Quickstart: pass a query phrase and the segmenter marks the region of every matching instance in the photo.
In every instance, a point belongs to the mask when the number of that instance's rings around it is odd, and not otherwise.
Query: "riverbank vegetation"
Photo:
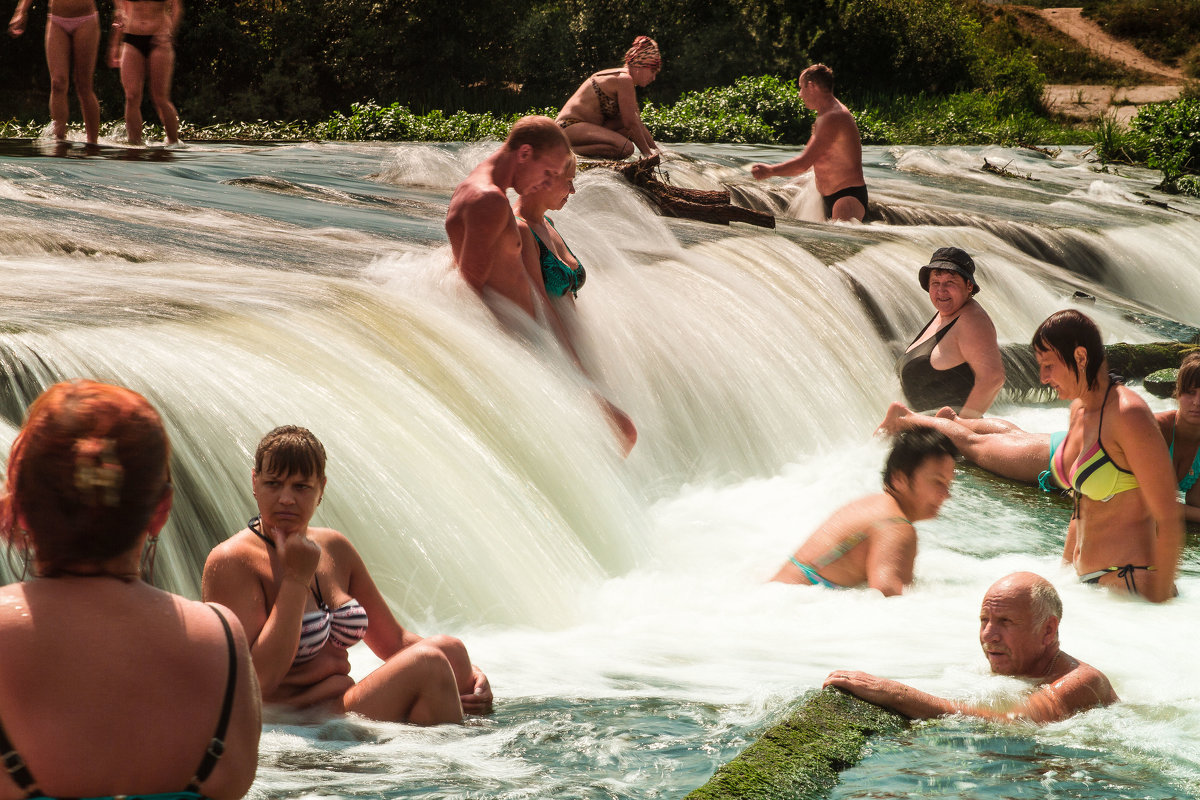
[[[663,49],[666,69],[644,93],[644,118],[657,140],[801,145],[811,132],[812,116],[799,102],[794,77],[805,64],[820,60],[835,67],[838,94],[856,113],[866,144],[1092,144],[1107,161],[1127,154],[1163,169],[1169,186],[1184,188],[1197,163],[1178,128],[1192,112],[1155,112],[1154,120],[1124,132],[1104,123],[1085,125],[1052,116],[1041,103],[1046,82],[1131,85],[1153,79],[1097,57],[1051,28],[1031,10],[970,0],[509,0],[462,0],[452,15],[435,0],[212,0],[191,5],[178,37],[175,97],[184,122],[182,136],[191,139],[302,139],[452,141],[500,137],[515,116],[532,110],[551,114],[588,73],[615,64],[636,33],[653,35]],[[0,135],[33,136],[43,132],[47,89],[38,24],[0,51],[0,106],[13,116]],[[1150,3],[1170,8],[1171,57],[1188,64],[1187,39],[1200,29],[1192,14],[1197,0],[1089,0],[1088,13],[1108,26],[1127,30]],[[123,105],[116,71],[101,69],[96,81],[103,108],[114,114]],[[119,122],[109,122],[103,133],[120,136]],[[1123,136],[1115,148],[1102,141]]]

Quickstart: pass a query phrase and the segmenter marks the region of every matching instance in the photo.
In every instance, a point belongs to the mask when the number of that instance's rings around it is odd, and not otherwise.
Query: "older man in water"
[[[570,148],[564,133],[550,117],[526,116],[513,125],[503,145],[478,165],[456,189],[452,196],[445,224],[456,266],[466,283],[477,292],[493,311],[498,311],[496,300],[502,297],[536,320],[535,293],[521,255],[521,239],[506,192],[511,188],[519,195],[539,190],[566,169],[570,155]]]
[[[1059,721],[1090,708],[1108,705],[1119,700],[1104,673],[1060,650],[1058,632],[1062,611],[1061,600],[1050,582],[1033,573],[1021,572],[1004,577],[992,585],[984,597],[980,614],[980,643],[993,673],[1036,680],[1037,686],[1023,702],[1006,710],[995,710],[935,696],[898,682],[877,677],[864,672],[834,671],[827,678],[824,686],[833,686],[910,718],[929,718],[956,713],[996,720],[1026,719],[1040,723]]]
[[[757,163],[751,166],[752,175],[757,180],[778,176],[796,176],[813,169],[816,187],[823,199],[826,220],[863,220],[868,206],[868,196],[862,166],[862,148],[861,139],[854,117],[833,94],[833,71],[825,64],[815,64],[802,71],[799,77],[799,91],[802,102],[817,114],[810,139],[800,155],[776,165]]]

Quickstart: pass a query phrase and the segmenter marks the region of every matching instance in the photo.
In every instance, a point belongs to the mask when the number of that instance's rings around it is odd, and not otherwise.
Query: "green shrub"
[[[1182,185],[1195,185],[1193,180],[1180,181],[1184,176],[1200,174],[1200,99],[1180,99],[1175,101],[1151,104],[1143,107],[1131,123],[1131,131],[1140,137],[1147,155],[1145,160],[1149,167],[1162,171],[1164,176],[1163,185],[1165,190]]]
[[[731,86],[710,88],[701,91],[684,93],[676,103],[668,105],[646,103],[642,111],[643,120],[655,138],[667,141],[685,141],[755,143],[802,143],[809,137],[815,114],[802,105],[795,82],[785,82],[773,76],[744,77]]]
[[[1200,81],[1200,43],[1189,50],[1181,60],[1181,68],[1186,78],[1196,81]]]
[[[960,0],[828,0],[835,13],[827,29],[815,31],[810,52],[813,58],[828,64],[835,70],[839,86],[866,91],[903,88],[905,94],[923,91],[943,93],[970,88],[978,51],[980,25],[964,8]]]

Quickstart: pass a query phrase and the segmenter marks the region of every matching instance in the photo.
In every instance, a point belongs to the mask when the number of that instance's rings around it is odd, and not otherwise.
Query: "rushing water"
[[[4,276],[0,355],[7,380],[0,398],[0,442],[6,453],[27,402],[50,382],[80,375],[128,385],[146,394],[165,415],[175,449],[176,510],[159,552],[161,582],[194,597],[204,554],[250,516],[249,455],[263,431],[289,421],[312,427],[330,451],[329,489],[317,520],[350,534],[406,626],[462,636],[496,688],[497,714],[462,728],[423,729],[343,718],[318,725],[268,722],[253,797],[681,798],[836,668],[863,668],[953,697],[994,698],[1022,689],[1021,682],[989,675],[976,641],[976,608],[987,585],[1010,570],[1031,569],[1052,578],[1064,597],[1063,648],[1105,670],[1125,702],[1040,729],[942,720],[880,743],[837,791],[840,797],[1184,797],[1200,792],[1199,561],[1190,538],[1176,601],[1158,608],[1080,587],[1058,566],[1068,509],[1062,501],[964,469],[940,519],[921,524],[916,585],[901,599],[762,583],[807,533],[839,504],[877,489],[886,444],[870,434],[898,390],[893,357],[932,313],[915,273],[936,247],[954,243],[976,256],[984,303],[1005,342],[1026,342],[1037,323],[1082,290],[1109,340],[1144,341],[1187,334],[1200,320],[1200,204],[1170,198],[1170,210],[1141,203],[1156,181],[1150,172],[1100,173],[1074,150],[1055,157],[998,148],[866,148],[868,185],[892,224],[812,225],[812,186],[752,183],[746,165],[786,156],[777,148],[679,146],[664,166],[674,184],[707,189],[731,182],[738,201],[781,216],[777,231],[663,219],[612,173],[586,172],[556,224],[589,270],[576,315],[583,359],[603,391],[635,419],[641,438],[624,462],[581,377],[537,329],[507,335],[451,271],[442,223],[452,187],[495,145],[220,145],[144,151],[104,148],[99,156],[55,158],[38,143],[0,144],[0,263]],[[1065,428],[1065,407],[1003,394],[995,412],[1041,432]],[[1006,179],[980,171],[984,157],[1037,180]],[[351,655],[359,674],[377,662],[359,647]]]

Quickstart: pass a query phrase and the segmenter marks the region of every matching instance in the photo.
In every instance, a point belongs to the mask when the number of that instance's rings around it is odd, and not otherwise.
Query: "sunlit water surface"
[[[666,220],[610,173],[586,172],[556,223],[589,272],[573,320],[595,385],[635,419],[641,440],[624,462],[582,379],[537,329],[507,334],[451,271],[442,223],[452,187],[495,145],[186,146],[178,150],[70,149],[59,159],[39,143],[0,146],[0,267],[5,272],[0,439],[6,453],[27,402],[50,382],[80,375],[130,385],[162,409],[174,443],[177,508],[160,550],[160,582],[195,598],[204,554],[254,513],[248,478],[251,450],[265,430],[288,421],[312,427],[330,451],[329,490],[317,521],[343,529],[362,551],[401,620],[418,631],[459,634],[495,685],[496,715],[435,731],[354,719],[267,722],[253,797],[680,798],[839,668],[863,668],[945,695],[991,702],[1027,688],[1021,681],[991,676],[978,649],[976,611],[987,585],[1014,569],[1047,575],[1064,596],[1063,648],[1107,672],[1124,703],[1039,729],[942,720],[877,743],[834,793],[839,797],[1188,797],[1200,790],[1200,564],[1190,538],[1176,601],[1158,608],[1081,587],[1059,566],[1067,502],[964,469],[941,518],[921,524],[916,584],[900,599],[763,583],[801,539],[838,505],[877,489],[886,443],[870,436],[890,400],[899,397],[893,358],[932,314],[915,273],[937,246],[960,245],[976,256],[985,305],[1004,342],[1026,342],[1038,322],[1082,290],[1110,342],[1191,336],[1200,316],[1200,204],[1169,198],[1170,210],[1142,204],[1156,180],[1148,171],[1101,174],[1076,151],[1055,157],[998,148],[866,148],[869,190],[894,224],[809,224],[817,200],[809,182],[753,184],[747,164],[788,155],[776,147],[678,146],[664,165],[672,183],[703,189],[729,183],[738,202],[779,215],[777,231]],[[1063,404],[1006,393],[993,411],[1038,432],[1065,428]],[[1038,180],[1007,180],[979,170],[985,157]],[[357,675],[378,663],[368,650],[351,651]]]

